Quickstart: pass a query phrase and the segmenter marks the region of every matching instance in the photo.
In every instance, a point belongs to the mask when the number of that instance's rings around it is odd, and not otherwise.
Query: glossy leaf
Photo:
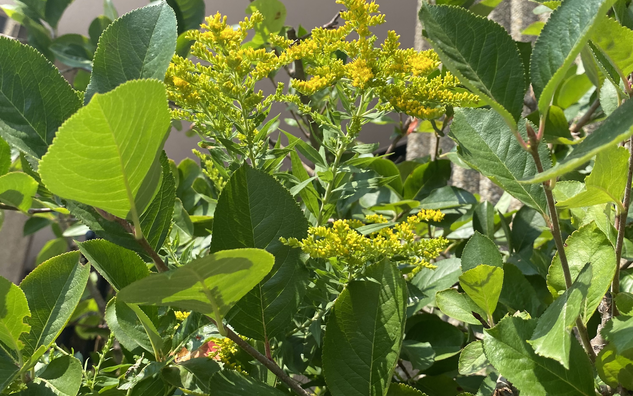
[[[483,264],[464,272],[460,277],[460,284],[468,296],[483,310],[491,317],[495,310],[500,296],[503,281],[504,269],[497,267]]]
[[[25,173],[19,172],[11,172],[0,177],[0,202],[19,209],[20,211],[25,212],[32,206],[32,197],[36,194],[39,184],[31,177]]]
[[[138,227],[140,214],[149,203],[158,187],[161,176],[159,157],[170,123],[170,116],[167,104],[165,89],[161,82],[150,80],[130,81],[107,94],[99,95],[64,124],[46,156],[41,161],[39,171],[45,185],[53,194],[97,207],[121,218],[130,217]],[[138,100],[139,96],[145,97],[143,101]]]
[[[192,261],[186,265],[165,273],[157,274],[146,277],[127,286],[119,292],[118,297],[120,301],[134,304],[168,306],[213,315],[215,319],[220,320],[230,309],[237,302],[266,276],[273,267],[274,259],[272,255],[259,249],[237,249],[208,255]]]
[[[102,239],[96,239],[77,244],[81,252],[87,258],[90,263],[108,282],[117,292],[134,282],[149,276],[150,272],[143,260],[134,252]]]
[[[503,264],[502,257],[496,244],[488,237],[476,231],[464,248],[461,259],[461,266],[463,272],[473,269],[482,264],[503,268]]]
[[[541,312],[541,303],[533,286],[526,278],[519,268],[511,263],[507,263],[503,265],[504,275],[503,284],[499,302],[507,308],[510,312],[517,311],[526,311],[533,317],[537,317]]]
[[[575,281],[581,271],[587,263],[591,263],[592,275],[592,280],[588,290],[587,296],[581,311],[581,315],[583,322],[587,323],[608,289],[614,276],[616,267],[614,247],[605,235],[595,224],[591,223],[574,232],[565,242],[566,246],[565,250],[570,270],[572,281]],[[564,278],[559,256],[555,254],[547,278],[548,286],[555,298],[566,289]]]
[[[112,90],[129,80],[149,78],[163,80],[168,66],[175,51],[177,36],[177,25],[176,16],[170,6],[164,2],[158,2],[130,12],[110,24],[101,36],[94,58],[91,79],[85,95],[85,102],[88,103],[97,92],[103,94]]]
[[[275,256],[275,264],[270,274],[237,304],[231,316],[231,323],[240,334],[260,340],[267,340],[283,333],[295,314],[305,293],[309,278],[309,273],[300,259],[301,251],[280,243],[280,237],[302,239],[307,236],[307,222],[300,208],[290,193],[271,176],[244,165],[234,173],[223,190],[218,201],[213,227],[212,252],[223,250],[245,248],[256,248],[265,249]]]
[[[433,6],[423,3],[419,15],[425,29],[426,35],[439,55],[444,66],[459,78],[460,82],[478,95],[482,101],[501,114],[507,124],[515,128],[523,107],[524,69],[517,46],[508,33],[498,24],[490,20],[473,14],[462,8],[445,6]]]
[[[596,396],[593,387],[593,370],[590,362],[586,354],[576,339],[572,339],[571,352],[571,361],[574,361],[574,370],[567,370],[558,362],[535,354],[532,348],[525,340],[529,339],[536,326],[536,320],[532,319],[526,320],[519,317],[505,317],[495,327],[484,332],[484,349],[486,356],[492,365],[506,378],[523,393],[535,396],[559,395],[564,396]]]
[[[406,316],[406,284],[399,271],[386,260],[368,267],[365,274],[368,279],[351,281],[337,299],[326,327],[323,350],[323,370],[329,391],[335,396],[352,394],[374,396],[386,395],[398,358],[403,339]]]
[[[522,148],[510,130],[499,115],[493,111],[480,109],[456,109],[454,121],[451,126],[451,136],[458,145],[458,152],[461,158],[472,167],[478,170],[510,194],[524,203],[542,213],[546,213],[547,205],[542,187],[522,184],[520,180],[535,177],[538,173],[531,155]],[[539,152],[545,168],[549,168],[551,163],[546,149],[543,144]],[[525,126],[520,124],[521,131],[525,140]]]
[[[551,101],[557,88],[565,76],[567,71],[591,36],[593,29],[616,0],[567,0],[553,12],[543,29],[533,49],[531,64],[531,78],[534,92],[538,101],[538,107],[541,114],[546,114]]]
[[[48,348],[57,338],[64,328],[74,311],[82,296],[87,283],[90,272],[90,265],[82,265],[79,261],[80,256],[79,252],[70,252],[51,259],[41,264],[30,273],[22,282],[20,286],[26,296],[31,313],[27,323],[31,326],[30,332],[19,339],[24,343],[23,355],[30,356],[42,346]]]
[[[16,40],[0,37],[0,59],[4,59],[0,68],[0,136],[8,143],[35,158],[41,158],[46,152],[54,137],[57,130],[65,120],[78,110],[81,105],[80,99],[54,66],[32,47],[21,44]]]
[[[447,289],[436,294],[436,303],[438,307],[445,315],[463,322],[475,325],[479,325],[482,323],[473,315],[473,311],[478,314],[483,318],[487,316],[486,312],[482,309],[467,295],[459,292],[455,289]]]

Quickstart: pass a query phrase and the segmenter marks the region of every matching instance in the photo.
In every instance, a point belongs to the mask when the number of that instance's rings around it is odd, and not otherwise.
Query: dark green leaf
[[[167,2],[173,9],[176,15],[178,27],[178,33],[179,35],[188,30],[200,28],[200,24],[204,21],[205,13],[205,5],[204,0],[167,0]]]
[[[421,314],[409,318],[407,322],[406,339],[430,343],[435,353],[435,361],[447,359],[459,353],[462,347],[464,340],[464,335],[461,330],[450,324],[443,321],[440,317],[430,314]]]
[[[418,166],[406,179],[403,188],[403,197],[406,199],[412,199],[419,200],[427,197],[436,189],[446,186],[451,175],[451,164],[449,160],[437,160]]]
[[[502,257],[496,244],[489,238],[476,231],[473,236],[466,245],[462,253],[461,261],[462,271],[467,271],[483,264],[502,268],[503,264]]]
[[[473,215],[473,226],[474,230],[490,238],[494,238],[495,228],[494,220],[495,216],[495,210],[493,206],[490,202],[486,201],[481,203],[476,206]]]
[[[100,15],[92,21],[89,27],[88,31],[91,43],[96,47],[98,44],[99,39],[104,30],[112,23],[112,20],[104,15]]]
[[[287,394],[282,392],[263,383],[250,376],[247,376],[232,370],[222,370],[212,376],[209,383],[209,389],[212,389],[214,394],[225,396],[242,396],[246,395],[269,396],[283,396]]]

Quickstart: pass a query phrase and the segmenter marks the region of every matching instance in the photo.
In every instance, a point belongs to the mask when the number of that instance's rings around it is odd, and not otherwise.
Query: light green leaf
[[[461,266],[463,272],[473,269],[482,264],[503,268],[503,264],[502,257],[496,244],[488,237],[476,231],[464,248],[461,259]]]
[[[609,287],[614,276],[616,267],[614,248],[605,235],[595,224],[591,223],[574,232],[565,242],[565,250],[570,270],[572,281],[575,281],[581,271],[587,263],[591,264],[593,277],[581,312],[581,317],[584,323],[587,323],[598,306]],[[547,278],[548,287],[555,298],[566,289],[562,268],[558,254],[556,254],[552,261]]]
[[[533,36],[539,36],[545,24],[544,22],[540,21],[536,21],[530,25],[522,31],[521,32],[522,35]]]
[[[82,366],[79,360],[72,356],[65,355],[56,358],[47,365],[43,372],[39,373],[34,381],[28,384],[29,390],[27,395],[45,395],[68,396],[76,396],[81,386],[83,373]]]
[[[79,261],[80,253],[75,251],[55,257],[39,265],[21,282],[20,287],[24,292],[28,301],[31,315],[27,322],[31,327],[31,331],[20,338],[24,345],[23,354],[30,357],[40,346],[47,348],[55,341],[68,322],[81,298],[87,283],[90,272],[90,265],[81,265]]]
[[[556,102],[559,107],[566,109],[575,104],[594,86],[586,74],[578,74],[580,75],[575,75],[563,82],[559,92],[555,97]]]
[[[533,346],[535,352],[539,355],[559,361],[566,369],[570,369],[571,331],[577,319],[582,311],[582,304],[587,295],[591,280],[592,274],[591,267],[588,263],[580,273],[570,289],[567,290],[548,307],[540,318],[531,339],[527,341]]]
[[[628,350],[618,354],[615,346],[611,344],[607,344],[599,353],[596,360],[596,369],[601,379],[608,385],[616,389],[620,384],[627,389],[633,388],[633,350]]]
[[[0,354],[0,374],[3,373],[2,369],[5,359],[9,358],[16,367],[21,363],[21,350],[24,345],[19,339],[23,333],[28,333],[31,327],[23,321],[31,315],[25,295],[20,288],[1,276],[0,278],[0,306],[4,307],[0,314],[0,348],[2,351]],[[0,380],[0,390],[7,384]]]
[[[4,175],[9,171],[11,164],[11,149],[9,145],[0,137],[0,176]]]
[[[325,333],[323,351],[323,370],[328,388],[333,396],[364,395],[371,396],[386,396],[398,358],[403,339],[406,316],[406,284],[399,271],[394,265],[386,260],[367,267],[365,280],[351,281],[336,300],[333,311],[328,320]]]
[[[240,334],[263,341],[282,334],[292,320],[305,294],[309,278],[309,273],[300,259],[301,251],[282,244],[279,238],[296,238],[300,240],[306,237],[308,225],[302,211],[290,193],[270,175],[245,165],[235,171],[224,188],[219,198],[213,225],[213,239],[211,245],[211,252],[223,250],[245,248],[256,248],[265,249],[275,256],[275,264],[270,274],[238,303],[232,313],[230,322]]]
[[[188,264],[177,269],[164,273],[152,275],[135,282],[122,289],[118,295],[119,300],[127,303],[169,306],[186,310],[192,310],[204,314],[213,315],[217,322],[229,311],[231,307],[264,278],[272,269],[274,262],[274,256],[260,249],[237,249],[208,255],[192,261]]]
[[[459,78],[460,82],[480,97],[482,101],[501,114],[506,123],[514,129],[523,109],[524,83],[525,71],[517,46],[508,33],[498,24],[483,17],[477,16],[462,8],[445,6],[433,6],[423,3],[419,15],[424,26],[427,37],[440,57],[444,66]]]
[[[633,30],[623,26],[612,18],[601,18],[591,37],[592,42],[601,49],[612,65],[617,69],[618,73],[623,80],[633,71],[633,55],[630,50],[633,43]]]
[[[620,94],[619,89],[614,86],[609,79],[604,79],[602,86],[599,93],[600,105],[603,111],[607,117],[611,115],[621,104],[625,96]]]
[[[428,209],[439,210],[459,207],[465,205],[475,205],[478,203],[476,197],[469,192],[463,189],[451,186],[447,186],[435,190],[432,192],[425,198],[420,201],[419,209]]]
[[[246,9],[246,13],[250,15],[254,10],[258,10],[264,17],[264,21],[255,28],[263,34],[263,37],[268,37],[268,34],[273,33],[278,33],[284,26],[286,15],[286,9],[283,3],[278,0],[255,0],[249,4],[249,5]]]
[[[538,108],[541,115],[545,115],[556,90],[564,78],[568,69],[573,63],[590,37],[594,27],[605,15],[608,9],[614,4],[616,0],[566,0],[551,15],[543,29],[534,47],[531,60],[531,76],[532,84],[538,103]]]
[[[90,263],[112,286],[117,292],[134,282],[149,276],[150,272],[143,260],[134,252],[102,239],[95,239],[77,244],[80,250]]]
[[[597,130],[592,133],[576,146],[571,154],[550,169],[533,177],[527,176],[522,183],[538,183],[555,178],[571,171],[588,161],[594,156],[603,151],[618,144],[633,135],[633,129],[630,128],[633,124],[633,101],[626,101],[611,114],[600,126]]]
[[[130,12],[117,19],[107,27],[101,36],[97,49],[94,55],[93,70],[90,82],[85,95],[85,103],[89,102],[95,93],[103,94],[130,80],[139,79],[154,79],[163,80],[168,66],[175,51],[177,36],[177,25],[176,16],[170,6],[164,2],[158,2]],[[152,96],[142,96],[148,98]]]
[[[137,305],[131,304],[129,306],[136,315],[136,316],[140,322],[142,327],[147,335],[152,347],[152,350],[157,360],[159,361],[163,359],[162,352],[163,344],[163,340],[154,324],[147,314]]]
[[[488,16],[503,0],[483,0],[473,5],[468,9],[472,12],[478,15],[484,16]]]
[[[506,378],[524,394],[532,396],[595,396],[593,381],[593,368],[586,354],[576,339],[572,339],[570,361],[574,361],[574,370],[567,370],[559,363],[551,359],[536,355],[530,345],[525,341],[531,337],[537,324],[535,319],[526,320],[519,317],[505,317],[494,328],[484,331],[484,350],[487,358],[497,371]]]
[[[459,358],[458,372],[462,375],[472,375],[480,371],[490,365],[484,353],[483,342],[481,341],[475,341],[467,345],[462,351]]]
[[[457,109],[451,128],[451,137],[458,145],[458,152],[461,158],[470,166],[478,170],[510,194],[524,203],[542,213],[547,213],[547,205],[544,192],[541,186],[533,186],[522,184],[520,180],[535,177],[538,173],[531,155],[522,148],[500,115],[491,110],[475,109]],[[539,153],[545,168],[549,168],[551,164],[547,148],[542,144]],[[521,133],[525,139],[525,125],[520,122]]]
[[[608,321],[602,330],[601,334],[608,342],[614,346],[618,353],[622,353],[633,348],[633,317],[621,315],[614,317]]]
[[[206,14],[205,11],[205,5],[204,0],[167,0],[167,2],[173,9],[175,13],[177,21],[179,35],[189,30],[193,29],[198,30],[203,22]]]
[[[0,70],[0,136],[10,144],[33,157],[40,158],[45,154],[54,137],[57,130],[64,121],[79,109],[81,102],[79,98],[57,69],[36,50],[15,40],[0,36],[0,57],[3,61]]]
[[[460,277],[460,284],[462,288],[471,299],[482,309],[486,312],[490,319],[496,308],[502,288],[504,271],[498,267],[483,264],[464,272]]]
[[[628,170],[629,154],[628,150],[623,147],[613,146],[601,152],[596,156],[595,165],[590,175],[586,177],[585,182],[586,190],[570,198],[557,203],[557,206],[565,208],[587,207],[611,202],[622,207],[622,201],[626,187]]]
[[[141,228],[149,244],[154,250],[159,251],[163,244],[168,234],[170,229],[176,195],[176,191],[175,180],[170,168],[169,161],[164,151],[160,157],[160,161],[162,169],[162,181],[159,189],[156,195],[140,217]]]
[[[36,194],[39,184],[31,177],[25,173],[19,172],[11,172],[0,177],[0,202],[10,206],[18,208],[20,211],[25,212],[32,206],[32,197]]]
[[[40,163],[39,172],[46,187],[56,195],[100,208],[120,218],[131,217],[138,229],[140,215],[151,200],[160,183],[161,169],[159,158],[170,124],[170,117],[164,84],[154,80],[140,80],[127,82],[109,93],[97,96],[64,124],[49,151]]]
[[[478,306],[468,295],[460,293],[455,289],[447,289],[436,294],[436,303],[438,307],[445,315],[463,322],[475,325],[481,325],[481,322],[473,316],[473,312],[479,314],[482,318],[486,318],[487,313]]]
[[[38,265],[54,257],[62,254],[68,251],[68,245],[65,238],[57,238],[48,241],[42,248],[36,257],[35,264]]]

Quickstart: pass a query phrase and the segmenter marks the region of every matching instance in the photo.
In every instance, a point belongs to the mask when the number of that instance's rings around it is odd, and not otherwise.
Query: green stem
[[[344,154],[346,147],[343,143],[337,152],[336,152],[334,161],[332,165],[332,181],[328,183],[326,191],[321,202],[321,205],[317,221],[318,226],[323,224],[323,216],[326,205],[329,204],[333,191],[336,177],[338,176],[338,167],[343,154]]]
[[[633,137],[629,141],[629,149],[630,155],[627,182],[624,194],[623,206],[616,220],[617,237],[616,248],[616,270],[611,289],[613,300],[616,296],[620,291],[620,261],[622,257],[623,244],[624,236],[631,198],[631,190],[633,178]],[[615,304],[612,304],[613,316],[619,315]]]

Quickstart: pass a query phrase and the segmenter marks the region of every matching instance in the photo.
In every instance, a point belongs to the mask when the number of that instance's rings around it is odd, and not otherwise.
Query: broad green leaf
[[[214,374],[209,381],[209,389],[213,390],[212,394],[227,396],[241,396],[246,395],[269,396],[284,396],[286,393],[260,382],[252,376],[248,376],[232,370],[221,370]]]
[[[0,352],[0,391],[5,390],[14,380],[16,376],[20,371],[20,367],[14,360],[11,356],[7,355],[3,348]]]
[[[156,195],[145,210],[140,217],[141,228],[149,244],[154,250],[159,251],[163,244],[168,234],[170,229],[176,195],[176,191],[175,180],[170,168],[169,161],[164,151],[160,157],[160,161],[162,169],[162,181],[159,189]]]
[[[632,316],[630,315],[633,314],[633,294],[622,291],[616,295],[615,299],[615,303],[618,310],[620,314]]]
[[[435,352],[433,349],[431,344],[427,342],[420,342],[412,340],[405,340],[402,345],[401,354],[405,356],[403,358],[409,361],[414,369],[424,371],[433,365],[435,360]]]
[[[612,202],[621,207],[626,187],[628,170],[629,154],[628,150],[623,147],[613,146],[599,153],[596,157],[594,167],[590,175],[586,177],[585,182],[586,189],[580,193],[568,199],[556,203],[558,206],[565,208],[587,207]]]
[[[18,208],[20,211],[25,212],[31,207],[32,201],[32,197],[36,194],[39,184],[31,177],[25,173],[19,172],[11,172],[0,177],[0,202],[10,206]]]
[[[482,318],[486,318],[487,314],[466,294],[460,293],[455,289],[447,289],[436,294],[436,303],[438,307],[445,315],[463,322],[475,325],[480,325],[481,322],[473,316],[473,312],[479,314]]]
[[[64,124],[49,151],[40,163],[39,172],[46,187],[53,193],[62,197],[97,207],[121,218],[131,217],[138,229],[140,214],[149,203],[160,183],[161,171],[159,157],[170,126],[170,117],[164,84],[153,80],[139,80],[125,83],[111,92],[97,96]]]
[[[533,49],[531,64],[531,76],[532,84],[538,103],[538,108],[541,114],[545,115],[556,90],[564,78],[568,69],[573,63],[580,52],[589,39],[594,28],[601,19],[605,17],[607,11],[617,0],[565,0],[551,15],[543,29]]]
[[[118,301],[117,297],[113,297],[108,303],[105,314],[105,319],[109,328],[123,347],[129,351],[140,354],[144,351],[154,354],[152,344],[140,320],[132,308],[128,304]]]
[[[369,164],[366,168],[374,171],[380,176],[386,177],[399,176],[400,173],[396,165],[390,160],[381,158],[377,158]],[[388,185],[391,186],[399,195],[402,191],[403,185],[402,181],[400,177],[396,177],[391,180]]]
[[[526,278],[519,268],[511,263],[507,263],[503,265],[504,275],[503,284],[501,294],[498,302],[507,308],[509,312],[524,311],[529,312],[532,317],[537,317],[541,312],[541,303],[531,283]]]
[[[422,268],[409,283],[420,291],[424,297],[417,301],[415,301],[413,305],[408,308],[408,314],[409,316],[425,306],[431,304],[435,304],[436,292],[449,288],[457,283],[462,272],[460,259],[456,258],[449,258],[451,259],[441,260],[435,263],[437,269]]]
[[[40,395],[73,396],[77,395],[81,386],[83,374],[82,366],[79,360],[72,356],[65,355],[56,358],[48,364],[42,372],[38,374],[36,378],[33,382],[28,384],[29,388],[28,395]]]
[[[505,317],[494,328],[484,331],[484,350],[487,358],[497,371],[506,378],[524,394],[532,396],[595,396],[593,381],[593,368],[586,354],[574,336],[571,343],[570,361],[574,361],[574,370],[566,370],[559,362],[535,354],[531,346],[525,341],[531,337],[537,324],[535,319],[526,320],[519,317]]]
[[[2,351],[0,354],[0,374],[2,374],[5,361],[8,357],[15,366],[21,364],[21,350],[24,345],[19,339],[23,333],[29,333],[30,326],[23,321],[31,315],[25,295],[20,288],[4,278],[0,277],[0,304],[3,308],[0,312],[0,348]],[[0,389],[6,384],[0,380]]]
[[[23,355],[30,356],[41,347],[48,348],[57,338],[68,322],[81,298],[87,283],[90,272],[90,266],[79,263],[80,252],[69,252],[51,259],[39,265],[24,279],[20,285],[26,296],[31,313],[28,323],[31,327],[31,331],[19,338],[24,344]]]
[[[309,279],[309,273],[300,259],[301,251],[282,244],[280,238],[296,238],[300,240],[306,237],[308,224],[302,211],[288,191],[271,176],[248,166],[242,166],[232,175],[219,198],[213,225],[213,239],[211,245],[211,252],[223,250],[245,248],[256,248],[265,249],[275,257],[275,264],[269,275],[237,304],[231,315],[231,323],[240,334],[259,340],[267,340],[283,333],[291,321],[305,293]]]
[[[95,47],[87,37],[77,34],[66,34],[56,38],[51,44],[49,48],[55,55],[58,61],[59,61],[70,67],[81,68],[85,70],[92,70],[92,60]]]
[[[426,34],[440,58],[444,66],[459,78],[460,82],[478,95],[482,101],[499,113],[510,127],[515,129],[523,108],[525,70],[517,46],[508,33],[498,24],[490,20],[473,14],[462,8],[445,6],[433,6],[423,3],[419,15],[425,29]]]
[[[92,21],[89,27],[88,31],[91,43],[96,47],[98,44],[99,39],[104,30],[112,23],[111,19],[104,15],[100,15]]]
[[[476,231],[464,248],[461,259],[461,266],[463,272],[473,269],[482,264],[503,268],[503,264],[502,257],[496,244],[488,237]]]
[[[472,375],[487,367],[489,363],[484,353],[483,345],[483,341],[475,341],[467,345],[462,351],[459,358],[458,372],[462,375]]]
[[[134,252],[102,239],[95,239],[78,244],[79,249],[88,260],[93,267],[108,281],[117,292],[134,282],[149,276],[150,272],[147,266],[139,256]]]
[[[633,43],[633,30],[623,26],[612,18],[602,18],[598,23],[591,37],[592,42],[601,49],[612,65],[615,66],[622,79],[626,79],[629,74],[633,71],[633,56],[631,53],[630,48]]]
[[[490,238],[494,238],[495,228],[494,219],[495,221],[495,211],[494,207],[490,202],[486,201],[481,203],[476,206],[473,215],[473,227],[475,231],[480,233]]]
[[[560,90],[555,97],[555,101],[558,106],[563,109],[566,109],[575,104],[594,86],[586,74],[580,74],[573,76],[562,83]]]
[[[606,324],[602,330],[601,335],[612,345],[613,345],[618,353],[622,353],[633,348],[633,317],[621,315],[611,318]]]
[[[531,24],[521,32],[522,35],[535,36],[539,36],[545,24],[545,23],[541,21],[537,21]]]
[[[533,177],[528,175],[522,183],[538,183],[558,177],[575,169],[599,153],[622,142],[633,134],[631,127],[633,124],[633,101],[626,101],[619,107],[602,123],[598,129],[585,138],[582,142],[575,146],[571,154],[548,170]]]
[[[128,306],[133,311],[140,322],[142,327],[147,335],[149,340],[151,344],[152,350],[157,361],[161,361],[163,358],[162,354],[163,342],[162,338],[159,333],[156,327],[152,321],[146,313],[137,305],[132,304]],[[155,308],[153,307],[148,307],[147,309]]]
[[[435,353],[435,362],[447,359],[456,355],[461,351],[464,341],[464,333],[459,329],[451,324],[442,320],[440,317],[433,314],[419,314],[409,318],[407,321],[406,336],[406,341],[414,341],[427,343],[431,344]]]
[[[286,15],[286,8],[280,0],[254,0],[246,9],[246,13],[250,15],[254,10],[258,10],[264,17],[264,21],[256,26],[256,28],[264,37],[268,37],[268,34],[273,33],[278,33],[284,26]]]
[[[54,257],[62,254],[68,251],[68,245],[65,238],[57,238],[48,241],[42,248],[38,254],[35,261],[36,266]]]
[[[374,396],[386,395],[398,358],[403,339],[406,316],[406,301],[407,297],[406,284],[399,271],[393,264],[385,260],[368,267],[365,274],[366,279],[351,281],[337,299],[326,326],[323,350],[323,371],[328,388],[333,396],[361,395]]]
[[[104,15],[113,21],[117,19],[119,15],[112,1],[113,0],[103,0],[103,3]]]
[[[9,171],[11,164],[11,149],[9,145],[0,137],[0,176],[5,175]]]
[[[61,18],[63,14],[67,7],[71,4],[73,0],[48,0],[45,7],[44,14],[44,18],[47,23],[52,27],[56,29]]]
[[[89,102],[96,93],[103,94],[130,80],[139,79],[154,79],[163,80],[168,66],[175,51],[177,36],[177,25],[176,16],[170,6],[164,2],[158,2],[130,12],[117,19],[106,28],[99,40],[99,44],[94,55],[93,70],[90,82],[85,94],[85,103]],[[142,96],[149,99],[152,95]]]
[[[600,105],[603,111],[607,117],[611,115],[620,105],[625,97],[625,95],[621,95],[618,88],[613,85],[609,79],[604,79],[602,86],[599,93]]]
[[[40,158],[45,154],[54,137],[57,130],[63,122],[80,108],[81,102],[77,95],[55,67],[33,48],[6,37],[0,37],[0,58],[2,62],[0,69],[0,136],[11,145],[33,157]]]
[[[127,303],[166,306],[187,310],[191,310],[209,315],[213,315],[217,322],[229,311],[231,307],[262,280],[272,269],[274,262],[274,257],[270,254],[259,249],[237,249],[208,255],[194,260],[182,267],[168,272],[149,276],[135,282],[122,289],[117,296],[119,300]]]
[[[427,396],[420,391],[408,385],[401,383],[392,383],[389,388],[388,393],[387,391],[387,396]]]
[[[528,207],[522,207],[515,215],[512,224],[512,239],[516,252],[533,248],[535,240],[542,234],[543,229],[547,227],[544,219],[542,215],[533,209]]]
[[[471,299],[482,309],[486,312],[490,319],[496,308],[502,288],[504,272],[502,268],[483,264],[464,272],[460,277],[460,284],[462,288]]]
[[[591,223],[574,232],[565,242],[565,250],[570,270],[572,280],[574,282],[585,265],[590,262],[593,276],[581,313],[581,317],[584,323],[587,323],[598,306],[609,287],[614,276],[616,268],[615,255],[613,246],[605,235],[595,224]],[[552,261],[547,278],[548,287],[555,298],[566,289],[562,268],[558,254],[556,254]]]
[[[591,267],[588,263],[577,277],[571,288],[567,290],[548,307],[540,318],[531,339],[527,341],[532,345],[536,354],[559,361],[566,369],[570,369],[571,333],[572,329],[583,308],[582,304],[587,295],[591,280],[592,274]]]
[[[419,209],[430,209],[439,210],[459,207],[463,205],[474,205],[478,203],[474,195],[463,189],[451,186],[447,186],[435,190],[432,192],[425,198],[420,201]]]
[[[438,160],[423,164],[417,167],[406,179],[403,186],[403,197],[406,199],[414,199],[419,200],[428,197],[434,190],[447,185],[451,175],[451,165],[449,160]]]
[[[457,109],[451,128],[451,136],[458,145],[458,152],[461,158],[470,166],[478,170],[510,194],[524,203],[542,213],[547,213],[547,204],[542,186],[520,184],[520,180],[536,176],[538,172],[531,155],[522,148],[500,116],[492,110],[474,109]],[[551,164],[547,148],[542,145],[539,153],[544,166],[547,170]],[[525,140],[525,126],[521,122],[520,129]]]
[[[607,344],[599,353],[596,360],[596,369],[601,379],[608,385],[616,389],[620,384],[627,389],[633,388],[633,350],[630,349],[619,354],[616,349],[612,344]]]
[[[191,29],[199,29],[204,20],[205,14],[205,5],[204,0],[167,0],[167,2],[173,9],[175,13],[177,21],[179,35]]]
[[[179,365],[192,374],[197,386],[201,388],[202,391],[206,392],[210,392],[209,385],[211,379],[213,375],[221,370],[221,366],[213,360],[204,357],[187,360],[179,363]]]

